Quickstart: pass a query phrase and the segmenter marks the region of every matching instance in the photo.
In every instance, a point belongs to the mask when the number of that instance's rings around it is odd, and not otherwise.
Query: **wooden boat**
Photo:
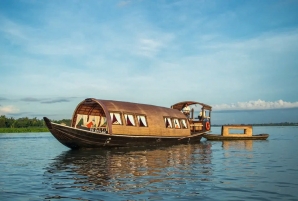
[[[151,105],[110,100],[103,100],[91,98],[87,98],[78,104],[73,114],[71,126],[64,125],[51,122],[47,117],[43,117],[46,125],[55,138],[64,145],[72,149],[87,148],[114,147],[126,147],[171,144],[190,143],[200,141],[203,134],[210,132],[211,124],[211,106],[202,103],[191,101],[186,101],[175,104],[169,108]],[[194,105],[200,105],[200,112],[205,114],[199,118],[193,118],[199,111],[194,111]],[[192,106],[191,110],[183,113],[183,109],[186,104]]]
[[[253,131],[252,133],[253,127],[250,125],[223,125],[221,131],[221,135],[213,134],[205,134],[202,136],[208,140],[266,140],[269,136],[269,134],[261,134],[253,135]],[[231,128],[232,129],[239,129],[244,131],[244,133],[230,133]]]
[[[202,136],[208,140],[220,141],[221,140],[266,140],[269,136],[269,134],[258,134],[250,136],[241,136],[237,137],[225,136],[214,134],[206,134]]]

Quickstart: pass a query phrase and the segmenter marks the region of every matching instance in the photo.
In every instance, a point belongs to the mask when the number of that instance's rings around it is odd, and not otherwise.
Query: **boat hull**
[[[177,136],[173,137],[157,136],[143,136],[121,135],[116,135],[104,133],[99,133],[88,131],[50,122],[48,118],[44,117],[45,123],[49,130],[52,134],[59,142],[68,147],[72,149],[89,148],[117,147],[125,147],[148,146],[155,146],[169,144],[196,143],[200,141],[204,133],[194,134],[187,136]]]
[[[212,134],[205,134],[202,136],[208,140],[218,141],[223,140],[266,140],[269,136],[269,134],[261,134],[249,136],[227,136]]]

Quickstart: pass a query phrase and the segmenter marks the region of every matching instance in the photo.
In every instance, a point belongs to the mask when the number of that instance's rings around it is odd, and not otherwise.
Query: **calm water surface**
[[[207,141],[202,139],[201,143],[190,145],[182,145],[157,148],[120,149],[102,150],[84,150],[72,151],[62,145],[49,133],[0,134],[0,200],[128,200],[275,200],[298,200],[298,127],[254,127],[254,133],[270,133],[269,139],[265,141]],[[214,127],[212,133],[220,133],[220,127]]]

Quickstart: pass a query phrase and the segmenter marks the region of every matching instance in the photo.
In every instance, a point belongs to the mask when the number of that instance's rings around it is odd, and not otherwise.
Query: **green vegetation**
[[[0,128],[0,133],[20,133],[35,132],[49,132],[48,128],[44,127],[30,127],[26,128]]]
[[[50,131],[47,128],[43,119],[37,119],[36,117],[31,119],[27,117],[25,117],[17,119],[12,118],[8,118],[4,115],[0,115],[0,133],[15,133],[34,132],[46,132]],[[70,127],[71,121],[70,119],[64,119],[62,120],[57,120],[59,121],[51,120],[55,123],[64,123]]]
[[[298,126],[298,123],[286,122],[283,122],[279,123],[267,123],[251,124],[237,124],[240,125],[245,125],[260,126]],[[211,125],[216,127],[219,126],[223,126],[221,125]],[[234,125],[232,124],[223,124],[226,125]]]

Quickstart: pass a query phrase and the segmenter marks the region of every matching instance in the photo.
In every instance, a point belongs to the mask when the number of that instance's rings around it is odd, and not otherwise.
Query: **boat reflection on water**
[[[254,149],[261,145],[262,146],[267,143],[269,142],[265,140],[223,140],[222,142],[222,146],[224,150],[231,150],[229,149],[240,150],[253,151],[253,149]]]
[[[245,150],[252,151],[253,147],[253,141],[255,140],[224,140],[223,139],[222,144],[223,149],[227,150],[233,148],[231,149]]]
[[[255,153],[260,145],[264,145],[263,144],[268,142],[269,141],[261,140],[223,140],[222,143],[222,147],[224,151],[224,154],[225,158],[239,158],[238,162],[244,159],[251,159],[255,157]]]
[[[211,154],[210,143],[207,142],[203,143],[153,148],[118,149],[102,150],[95,149],[85,150],[71,150],[67,151],[55,158],[53,163],[51,163],[44,174],[46,180],[46,184],[50,185],[54,188],[80,188],[84,190],[103,190],[107,191],[124,190],[131,188],[142,188],[156,182],[164,182],[167,180],[178,180],[183,178],[184,181],[195,179],[199,179],[206,180],[208,176],[212,174],[211,161]],[[192,177],[196,174],[196,178]]]

